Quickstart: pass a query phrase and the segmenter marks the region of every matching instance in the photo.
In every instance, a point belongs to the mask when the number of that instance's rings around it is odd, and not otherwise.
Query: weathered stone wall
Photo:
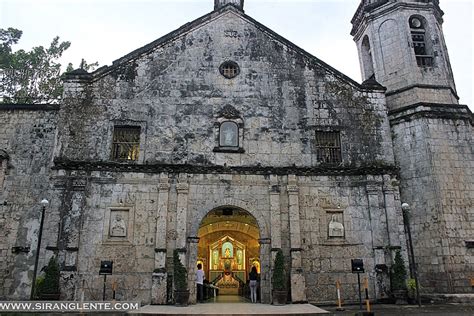
[[[412,216],[411,220],[415,254],[421,277],[421,285],[425,292],[446,293],[463,293],[471,291],[470,280],[473,276],[474,252],[467,248],[465,240],[471,240],[474,233],[474,194],[474,178],[473,173],[474,151],[472,119],[461,119],[461,113],[444,118],[436,117],[425,117],[413,118],[419,111],[412,109],[411,111],[395,114],[393,118],[394,143],[395,153],[401,167],[401,199],[411,205]],[[453,106],[448,113],[456,110]]]
[[[196,254],[186,239],[190,236],[196,236],[201,221],[209,211],[224,206],[234,207],[246,210],[255,217],[259,226],[261,239],[270,239],[272,248],[282,248],[287,259],[288,278],[290,274],[292,253],[296,250],[292,244],[291,234],[296,232],[291,226],[289,194],[287,190],[289,176],[273,176],[229,174],[154,174],[98,172],[69,172],[55,179],[57,189],[67,183],[67,178],[84,179],[85,186],[73,196],[71,204],[82,204],[82,212],[79,228],[69,227],[63,233],[66,240],[76,231],[80,233],[80,242],[77,249],[73,244],[65,245],[59,252],[73,272],[63,272],[65,299],[78,299],[83,292],[86,299],[101,299],[103,278],[98,275],[100,260],[114,260],[114,274],[108,278],[107,297],[111,297],[111,283],[117,282],[117,299],[128,300],[137,300],[148,304],[152,299],[152,275],[157,266],[155,252],[163,246],[168,263],[164,266],[168,274],[172,276],[171,258],[173,250],[180,247],[180,240],[185,237],[186,256],[190,287],[194,296],[194,274]],[[307,285],[306,292],[308,300],[312,302],[333,301],[335,281],[340,280],[343,285],[344,300],[357,300],[355,276],[350,273],[350,259],[363,257],[370,282],[371,293],[381,299],[389,288],[387,277],[375,273],[375,264],[391,265],[391,250],[398,248],[404,241],[399,205],[397,189],[391,185],[392,179],[388,176],[320,176],[306,177],[297,177],[299,204],[299,222],[301,228],[297,236],[301,241],[302,270]],[[111,214],[112,210],[128,210],[127,238],[110,238]],[[271,274],[270,248],[262,245],[260,255],[262,266],[262,297],[269,297]],[[342,214],[345,233],[345,238],[328,238],[329,219],[331,214]],[[184,218],[186,223],[180,222],[179,202],[185,182],[188,186]],[[53,244],[47,243],[54,248],[55,237],[58,233],[53,220],[47,228],[46,240],[51,240]],[[273,189],[276,184],[279,188],[275,207],[271,202]],[[162,201],[162,189],[169,192],[167,200]],[[52,210],[51,216],[59,218],[59,210]],[[169,188],[160,189],[160,183],[169,183]],[[374,204],[369,201],[374,193],[377,200]],[[166,205],[160,215],[159,204]],[[60,205],[60,199],[51,201],[56,205]],[[299,290],[298,286],[292,285],[292,291]],[[64,275],[70,275],[68,281]]]
[[[4,168],[0,169],[3,173],[4,181],[0,181],[3,185],[0,189],[0,299],[29,298],[30,292],[31,280],[36,252],[38,232],[41,214],[41,206],[39,202],[45,198],[49,199],[48,193],[49,179],[48,173],[51,165],[57,121],[57,106],[42,106],[0,105],[0,149],[8,155],[8,159],[1,161]],[[13,247],[24,247],[16,252]]]
[[[140,162],[153,163],[243,166],[260,164],[266,166],[317,166],[314,145],[314,130],[341,130],[342,152],[345,165],[369,164],[375,161],[391,164],[392,160],[391,144],[383,94],[375,91],[362,92],[351,80],[326,69],[321,65],[298,52],[229,11],[224,15],[155,48],[135,59],[121,59],[113,66],[95,73],[92,84],[84,88],[83,99],[76,99],[77,86],[66,84],[66,97],[61,114],[63,124],[60,128],[60,157],[73,160],[110,160],[113,124],[131,124],[143,127]],[[213,153],[216,146],[215,124],[223,108],[230,105],[238,112],[243,120],[243,154]],[[219,65],[226,60],[233,60],[239,64],[242,73],[230,81],[219,74]]]

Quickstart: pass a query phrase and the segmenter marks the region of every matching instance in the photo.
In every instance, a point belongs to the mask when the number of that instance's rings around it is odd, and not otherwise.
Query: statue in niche
[[[225,242],[222,246],[222,257],[225,258],[233,258],[233,250],[234,250],[233,246],[231,242]]]
[[[127,235],[127,229],[126,224],[121,214],[116,214],[112,216],[112,218],[110,226],[110,236],[113,237],[126,237]]]
[[[233,122],[223,122],[221,126],[221,138],[220,143],[221,141],[221,146],[229,146],[233,147],[238,145],[237,135],[238,133],[238,129],[237,125]]]
[[[338,221],[337,216],[336,214],[333,214],[331,218],[331,220],[329,224],[329,228],[328,233],[329,233],[329,237],[344,237],[344,227],[342,223]]]
[[[242,250],[238,249],[236,253],[237,257],[237,268],[238,270],[242,270],[243,254]]]

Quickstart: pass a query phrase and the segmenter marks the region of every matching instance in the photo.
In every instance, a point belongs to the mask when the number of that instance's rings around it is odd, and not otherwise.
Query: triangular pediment
[[[329,73],[343,81],[361,89],[367,89],[367,87],[363,87],[358,83],[342,73],[322,61],[273,31],[244,13],[233,5],[227,5],[219,9],[211,12],[190,22],[160,38],[120,58],[114,61],[112,65],[100,68],[93,73],[93,80],[98,79],[108,74],[114,70],[137,59],[141,58],[174,41],[178,41],[184,36],[189,33],[204,27],[224,17],[238,19],[253,26],[271,40],[275,41],[284,46],[285,48],[302,57],[305,62],[313,68],[318,68],[320,71]]]

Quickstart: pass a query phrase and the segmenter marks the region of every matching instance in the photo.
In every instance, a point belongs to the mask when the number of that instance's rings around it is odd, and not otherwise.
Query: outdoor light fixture
[[[36,280],[38,264],[40,251],[42,238],[42,234],[44,222],[44,220],[46,208],[49,203],[50,202],[46,199],[42,199],[40,203],[42,206],[41,216],[38,237],[37,247],[36,249],[35,262],[33,274],[32,284],[30,296],[30,299],[34,299]]]

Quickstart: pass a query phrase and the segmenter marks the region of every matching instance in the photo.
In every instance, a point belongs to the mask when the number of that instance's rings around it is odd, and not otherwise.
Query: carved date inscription
[[[226,37],[233,38],[237,38],[238,36],[238,32],[233,30],[224,30],[224,36]]]

